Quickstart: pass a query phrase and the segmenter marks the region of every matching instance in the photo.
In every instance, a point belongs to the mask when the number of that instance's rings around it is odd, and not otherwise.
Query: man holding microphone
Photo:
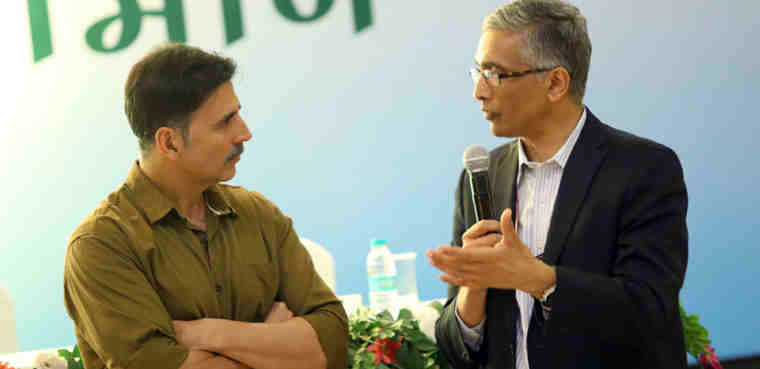
[[[475,85],[474,93],[495,136],[518,138],[489,152],[489,180],[496,219],[477,219],[466,173],[461,174],[456,193],[452,245],[428,251],[429,262],[444,273],[439,278],[449,284],[449,300],[435,328],[440,349],[455,368],[686,368],[686,355],[677,299],[687,266],[687,194],[680,163],[674,151],[660,144],[623,132],[601,122],[582,102],[592,53],[585,18],[576,7],[560,0],[518,0],[498,9],[485,19],[471,74]]]

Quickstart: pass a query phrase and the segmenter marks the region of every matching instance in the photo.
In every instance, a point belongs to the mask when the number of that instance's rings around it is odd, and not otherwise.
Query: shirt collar
[[[585,107],[583,108],[582,114],[573,130],[561,148],[556,152],[554,156],[545,162],[546,163],[555,162],[563,169],[578,139],[586,120],[587,114]],[[529,164],[534,165],[539,163],[529,161],[525,152],[522,138],[518,138],[518,171],[521,171],[523,165]]]
[[[125,184],[135,195],[133,199],[137,206],[142,209],[151,224],[163,218],[173,209],[177,209],[176,204],[165,195],[150,179],[141,169],[137,160],[132,165],[129,171]],[[214,215],[218,216],[230,214],[236,214],[235,209],[230,205],[221,189],[219,184],[215,184],[203,192],[209,211]]]

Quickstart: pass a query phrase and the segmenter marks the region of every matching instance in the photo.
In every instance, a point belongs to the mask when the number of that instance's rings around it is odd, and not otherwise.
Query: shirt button
[[[216,284],[216,287],[215,285],[216,292],[221,293],[223,290],[223,286],[222,288],[221,284]]]

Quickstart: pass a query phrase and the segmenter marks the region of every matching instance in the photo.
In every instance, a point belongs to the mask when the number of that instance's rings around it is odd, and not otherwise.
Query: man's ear
[[[155,147],[161,154],[163,156],[171,160],[178,158],[180,149],[182,148],[183,143],[181,134],[177,130],[164,126],[158,129],[155,134]]]
[[[546,81],[548,84],[547,98],[552,102],[556,102],[558,101],[568,94],[571,78],[569,73],[565,68],[560,66],[548,71]]]

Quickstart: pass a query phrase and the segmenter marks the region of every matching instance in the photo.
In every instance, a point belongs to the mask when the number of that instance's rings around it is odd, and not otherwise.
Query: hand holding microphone
[[[462,160],[467,173],[473,207],[475,214],[476,222],[462,236],[462,248],[455,247],[460,250],[467,250],[483,248],[493,248],[502,240],[501,227],[500,223],[494,219],[493,214],[488,175],[489,159],[487,150],[481,146],[474,145],[467,147],[462,156]],[[460,281],[455,281],[451,277],[457,273],[453,271],[468,264],[455,255],[446,252],[449,246],[444,246],[442,250],[439,246],[438,250],[429,250],[427,254],[430,263],[445,273],[442,277],[444,281],[455,284]],[[484,287],[472,287],[476,290],[486,291]]]
[[[462,159],[468,178],[470,186],[472,202],[476,220],[476,223],[465,232],[462,237],[463,247],[470,247],[475,246],[475,240],[479,244],[485,242],[491,247],[500,240],[492,235],[500,235],[500,228],[493,211],[489,181],[488,169],[489,165],[489,156],[487,150],[481,146],[477,145],[471,145],[463,152]],[[478,239],[482,236],[491,236],[483,240]]]
[[[471,145],[465,150],[462,157],[463,163],[468,175],[472,197],[472,201],[475,212],[476,221],[488,219],[494,219],[489,183],[488,171],[489,163],[489,155],[484,147],[476,145]]]

